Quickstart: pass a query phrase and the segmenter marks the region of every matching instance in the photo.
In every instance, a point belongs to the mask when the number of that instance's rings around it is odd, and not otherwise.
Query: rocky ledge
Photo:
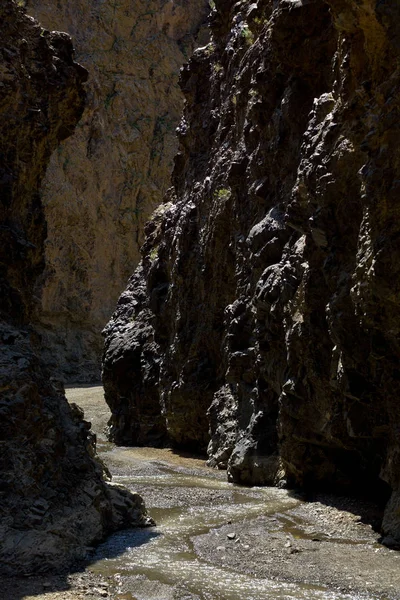
[[[230,481],[248,484],[275,484],[358,493],[377,498],[386,507],[382,528],[388,543],[400,543],[399,348],[400,316],[399,196],[400,58],[399,5],[381,0],[272,1],[236,2],[217,0],[210,20],[212,42],[195,53],[180,80],[187,102],[179,130],[180,145],[173,175],[173,189],[147,226],[142,263],[131,279],[105,332],[104,379],[107,400],[112,410],[111,433],[117,442],[138,444],[163,443],[208,452],[210,464],[227,470]]]
[[[80,408],[67,403],[63,390],[52,379],[51,374],[40,361],[40,339],[30,326],[40,296],[40,281],[44,266],[44,247],[46,224],[39,194],[40,184],[51,153],[61,140],[71,134],[82,113],[85,97],[83,84],[87,77],[86,70],[74,62],[71,38],[66,34],[46,31],[11,0],[3,0],[0,7],[0,27],[2,38],[0,73],[0,103],[1,125],[0,148],[0,394],[0,573],[5,574],[27,574],[65,568],[86,555],[87,547],[103,538],[109,532],[127,525],[144,525],[149,523],[141,497],[105,482],[104,468],[95,455],[94,438]]]

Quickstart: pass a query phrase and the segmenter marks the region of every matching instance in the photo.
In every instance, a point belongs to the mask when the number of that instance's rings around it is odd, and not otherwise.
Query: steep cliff
[[[160,203],[169,184],[173,157],[176,151],[175,130],[182,112],[183,98],[178,85],[179,70],[194,48],[194,37],[205,18],[206,0],[144,0],[109,2],[74,0],[66,3],[49,0],[26,0],[26,7],[46,28],[65,31],[73,36],[79,62],[89,71],[91,84],[84,114],[74,134],[59,147],[52,157],[43,182],[41,194],[48,225],[41,306],[37,327],[43,338],[43,357],[46,363],[60,369],[63,378],[69,381],[99,380],[102,345],[101,331],[112,313],[117,299],[140,258],[139,248],[143,241],[143,227],[150,214]]]
[[[229,479],[241,483],[300,485],[309,489],[322,488],[353,490],[388,501],[382,530],[400,540],[399,347],[400,317],[399,214],[400,41],[399,8],[397,3],[369,0],[231,2],[217,0],[211,17],[212,43],[195,52],[180,81],[187,102],[179,130],[180,145],[173,175],[173,188],[163,207],[148,224],[141,268],[134,275],[106,329],[104,380],[107,400],[113,410],[112,433],[117,441],[152,442],[152,422],[173,445],[205,450],[208,443],[209,464],[227,468]]]
[[[0,72],[0,201],[0,447],[0,573],[28,573],[69,566],[75,559],[84,557],[88,545],[100,540],[107,533],[124,525],[146,524],[146,518],[142,498],[104,482],[102,465],[95,457],[94,440],[79,408],[68,404],[62,391],[52,384],[51,374],[39,360],[39,338],[30,325],[40,293],[39,281],[44,267],[44,243],[47,227],[38,191],[51,153],[60,141],[72,133],[83,111],[85,95],[83,85],[88,73],[74,61],[71,39],[67,34],[46,31],[11,0],[3,0],[0,7],[0,29],[2,37]]]

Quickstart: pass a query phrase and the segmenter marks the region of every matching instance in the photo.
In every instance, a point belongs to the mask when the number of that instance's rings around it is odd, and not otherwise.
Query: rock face
[[[101,539],[109,532],[125,525],[146,524],[146,518],[142,498],[103,481],[103,465],[95,458],[94,441],[80,409],[68,404],[62,391],[52,384],[51,374],[39,360],[39,338],[30,326],[40,292],[39,282],[44,266],[44,245],[46,226],[39,189],[50,155],[60,141],[72,133],[83,111],[85,96],[83,85],[88,73],[73,60],[72,42],[68,34],[46,31],[11,0],[3,0],[0,7],[0,27],[2,38],[0,73],[0,111],[1,117],[0,160],[0,391],[0,573],[29,573],[68,566],[75,560],[85,555],[87,546]]]
[[[50,0],[26,0],[27,9],[48,29],[66,31],[73,36],[79,62],[89,71],[90,87],[85,111],[74,134],[60,145],[52,157],[41,190],[47,223],[47,234],[41,305],[37,327],[43,338],[43,358],[46,363],[58,369],[66,381],[99,380],[102,345],[101,331],[112,313],[119,295],[140,259],[139,248],[143,241],[143,227],[152,211],[159,205],[169,184],[176,144],[175,130],[182,112],[183,98],[177,82],[180,68],[193,50],[194,37],[206,15],[207,0],[144,0],[109,2],[94,0],[73,0],[67,3]]]
[[[104,370],[107,399],[113,411],[112,427],[115,440],[145,441],[157,398],[171,444],[208,451],[210,464],[228,469],[228,478],[239,483],[276,483],[361,492],[388,501],[382,530],[400,540],[399,347],[400,320],[399,213],[400,42],[399,5],[375,0],[267,1],[233,3],[216,0],[211,19],[212,43],[195,53],[180,81],[187,100],[179,131],[180,143],[173,176],[173,187],[164,211],[148,224],[142,264],[130,282],[107,329]]]

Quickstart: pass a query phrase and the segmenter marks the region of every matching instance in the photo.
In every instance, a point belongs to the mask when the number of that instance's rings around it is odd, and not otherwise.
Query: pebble
[[[231,532],[227,534],[227,538],[231,540],[235,539],[236,535],[236,533],[235,532]]]
[[[99,596],[104,597],[108,597],[108,591],[104,590],[106,589],[95,588],[91,591],[94,593],[97,593]]]

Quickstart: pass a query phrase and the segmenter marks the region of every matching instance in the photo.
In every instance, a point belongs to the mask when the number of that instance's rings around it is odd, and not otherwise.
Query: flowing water
[[[90,567],[90,571],[112,578],[116,585],[115,600],[257,600],[277,599],[298,600],[325,600],[386,599],[397,598],[395,585],[388,585],[388,595],[371,595],[363,589],[351,592],[341,591],[312,574],[314,556],[311,551],[314,547],[321,548],[326,539],[332,539],[332,548],[341,546],[347,550],[350,544],[367,547],[370,555],[381,559],[380,550],[374,537],[335,536],[325,532],[317,540],[315,530],[305,525],[296,513],[305,505],[301,500],[287,491],[273,488],[244,488],[227,483],[225,473],[206,468],[203,460],[182,457],[166,450],[117,448],[100,436],[98,447],[104,460],[113,474],[113,480],[144,496],[149,513],[157,523],[156,527],[123,531],[113,535],[95,551]],[[309,544],[311,558],[309,583],[293,582],[296,578],[296,561],[301,559],[296,555],[309,547],[303,544]],[[280,560],[284,576],[286,563],[289,577],[276,577]],[[364,581],[368,573],[368,565],[361,568],[360,577]],[[85,407],[86,417],[90,419],[91,404]],[[346,564],[342,564],[343,578],[346,579]],[[70,392],[70,399],[83,403]]]

